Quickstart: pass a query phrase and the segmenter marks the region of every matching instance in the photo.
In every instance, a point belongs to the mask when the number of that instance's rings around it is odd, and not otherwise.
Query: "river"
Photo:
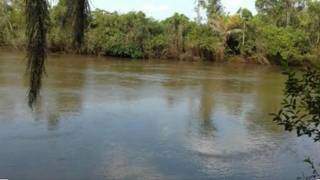
[[[25,75],[25,56],[19,52],[0,51],[0,178],[35,180],[110,179],[271,179],[295,179],[309,173],[311,169],[302,161],[308,156],[319,160],[320,147],[307,138],[297,138],[295,133],[287,133],[273,123],[269,113],[277,111],[280,107],[284,78],[277,67],[246,65],[232,65],[196,62],[128,60],[108,58],[100,58],[64,55],[51,55],[47,63],[47,75],[44,80],[41,98],[33,112],[28,108],[26,96],[28,84]]]

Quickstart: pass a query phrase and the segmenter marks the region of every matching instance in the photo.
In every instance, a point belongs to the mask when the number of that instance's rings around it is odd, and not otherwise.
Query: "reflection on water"
[[[317,158],[317,152],[320,148],[307,139],[297,139],[294,134],[286,134],[272,122],[269,113],[277,110],[281,100],[281,91],[284,78],[280,74],[276,68],[270,67],[214,65],[205,63],[158,61],[133,61],[72,56],[50,56],[42,96],[37,109],[32,113],[26,103],[27,80],[25,74],[23,55],[11,52],[0,52],[0,178],[19,179],[168,179],[293,179],[309,172],[302,160],[307,156]]]

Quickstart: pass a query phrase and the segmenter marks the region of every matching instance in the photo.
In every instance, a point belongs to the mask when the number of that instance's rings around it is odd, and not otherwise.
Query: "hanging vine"
[[[45,66],[47,43],[47,39],[46,39],[49,23],[49,17],[48,4],[47,0],[25,0],[26,24],[27,49],[27,60],[28,58],[27,70],[29,77],[29,82],[28,103],[31,109],[37,100],[42,84],[42,78],[45,71]]]
[[[68,10],[67,15],[69,15],[71,19],[73,32],[73,47],[79,52],[81,49],[83,45],[84,41],[85,31],[87,27],[88,23],[88,19],[90,15],[90,8],[89,1],[87,0],[72,0],[67,4],[68,6]]]

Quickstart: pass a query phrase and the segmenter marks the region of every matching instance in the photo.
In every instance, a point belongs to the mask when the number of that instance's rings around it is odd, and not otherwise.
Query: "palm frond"
[[[68,7],[67,16],[70,16],[72,24],[73,34],[73,46],[78,50],[80,50],[84,42],[85,31],[87,27],[90,13],[90,8],[89,1],[87,0],[70,0],[67,4]]]
[[[30,77],[29,82],[28,104],[32,108],[36,101],[39,95],[40,90],[42,85],[42,77],[45,71],[45,64],[47,44],[47,34],[49,23],[49,17],[48,4],[47,0],[25,0],[26,24],[27,24],[26,28],[27,46],[27,56],[28,62],[27,67],[27,71]]]

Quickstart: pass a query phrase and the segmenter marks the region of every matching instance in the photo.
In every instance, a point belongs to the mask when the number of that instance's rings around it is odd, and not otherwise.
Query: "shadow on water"
[[[79,57],[75,56],[70,56],[67,58],[72,59],[69,64],[64,65],[63,61],[59,57],[61,56],[55,56],[50,59],[51,61],[47,64],[48,68],[47,72],[48,76],[45,80],[43,92],[39,101],[33,113],[34,120],[40,120],[47,119],[48,123],[48,130],[55,130],[59,128],[59,124],[60,120],[65,120],[69,118],[67,117],[77,116],[81,113],[82,107],[83,90],[86,83],[86,78],[85,70],[87,70],[87,61],[91,60],[86,58],[86,61],[82,59],[77,61]]]

